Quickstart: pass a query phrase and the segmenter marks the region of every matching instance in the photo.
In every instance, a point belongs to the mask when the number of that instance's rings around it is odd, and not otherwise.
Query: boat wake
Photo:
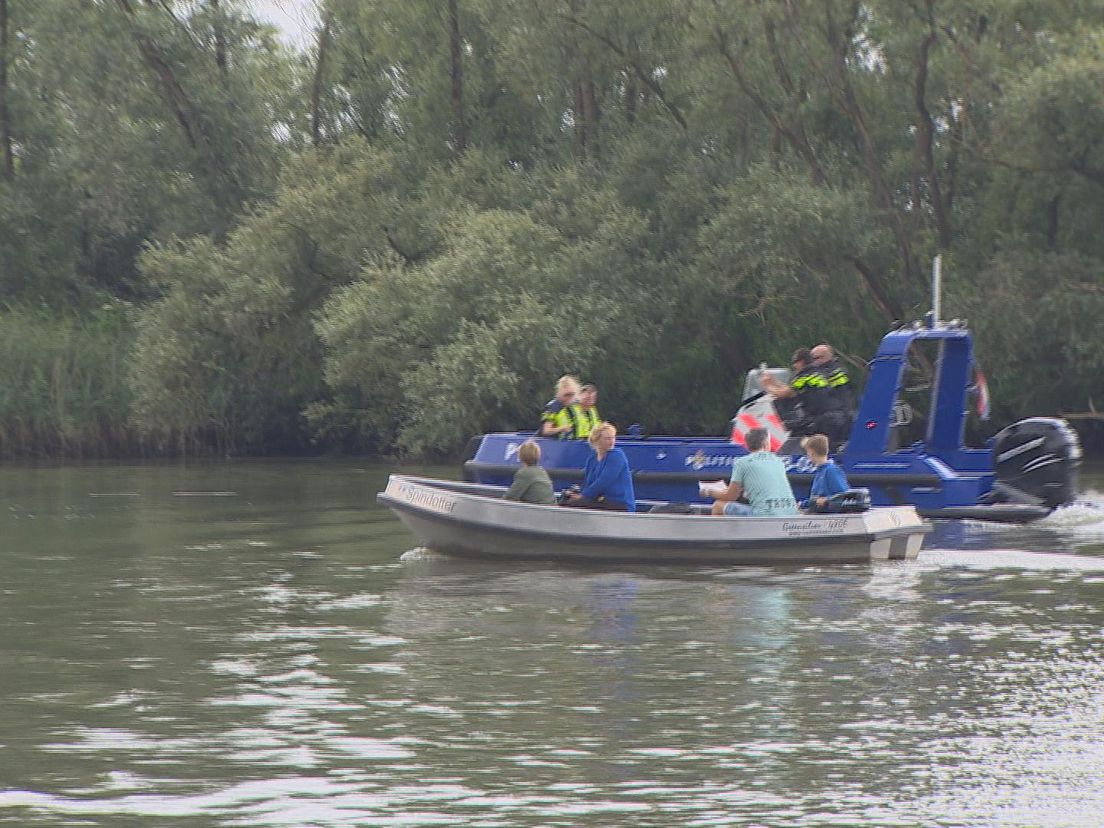
[[[1081,498],[1070,504],[1060,507],[1038,523],[1038,526],[1059,531],[1087,535],[1104,536],[1104,493],[1091,490],[1082,493]]]
[[[1044,518],[1026,525],[997,523],[973,520],[937,521],[933,533],[925,544],[927,550],[984,550],[993,556],[1005,548],[1014,548],[1030,552],[1067,552],[1077,554],[1091,548],[1098,551],[1104,541],[1104,495],[1096,491],[1085,491],[1076,502],[1060,507]]]
[[[1061,571],[1087,573],[1104,572],[1104,557],[1098,557],[1066,553],[1036,552],[1008,548],[983,551],[962,550],[926,549],[921,553],[919,564],[937,569],[950,568],[963,568],[973,570],[987,570]]]

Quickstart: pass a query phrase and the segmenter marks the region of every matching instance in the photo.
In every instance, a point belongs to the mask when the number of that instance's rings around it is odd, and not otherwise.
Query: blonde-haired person
[[[809,500],[803,505],[808,511],[815,512],[824,510],[830,497],[850,489],[845,473],[829,457],[829,438],[823,434],[813,434],[802,439],[801,444],[808,458],[815,468],[814,476],[811,483]]]
[[[538,436],[563,439],[570,439],[575,436],[577,415],[575,400],[579,390],[579,382],[574,376],[564,375],[558,380],[555,390],[555,397],[546,404],[543,411]]]
[[[552,481],[546,471],[539,465],[541,454],[540,445],[529,439],[518,448],[518,457],[522,464],[515,474],[511,485],[504,495],[504,499],[537,504],[552,505],[556,503]]]
[[[626,456],[622,450],[616,447],[616,429],[611,423],[602,421],[590,433],[588,440],[594,452],[588,459],[584,469],[584,482],[580,492],[567,492],[563,505],[583,508],[635,512],[635,496],[630,467]]]

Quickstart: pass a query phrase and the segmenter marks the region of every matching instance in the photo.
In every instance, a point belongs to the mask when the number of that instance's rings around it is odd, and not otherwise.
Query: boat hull
[[[792,517],[711,517],[681,514],[614,513],[518,503],[487,495],[495,489],[424,478],[392,475],[386,490],[377,496],[380,503],[389,507],[426,547],[451,555],[531,559],[647,563],[756,564],[863,563],[872,561],[915,559],[929,528],[911,507],[897,507],[844,515],[803,515]]]

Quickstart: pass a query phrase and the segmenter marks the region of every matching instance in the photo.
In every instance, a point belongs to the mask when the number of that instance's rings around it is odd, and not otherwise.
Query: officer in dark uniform
[[[801,348],[794,352],[791,362],[792,377],[788,385],[777,380],[767,372],[763,373],[760,382],[763,390],[774,396],[776,409],[791,435],[785,446],[778,453],[795,453],[790,444],[798,445],[801,437],[817,433],[827,433],[831,442],[833,435],[824,428],[833,424],[835,404],[827,380],[823,374],[814,367],[809,349]],[[834,431],[839,432],[838,426]]]
[[[828,435],[833,448],[848,438],[856,413],[853,387],[847,374],[841,367],[832,346],[822,343],[811,349],[812,364],[824,377],[828,385],[831,398],[828,413],[824,418],[822,433]]]

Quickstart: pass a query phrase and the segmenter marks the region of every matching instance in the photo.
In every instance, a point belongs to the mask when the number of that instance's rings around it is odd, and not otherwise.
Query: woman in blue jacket
[[[583,485],[580,492],[567,492],[564,505],[583,508],[635,512],[635,497],[630,469],[627,458],[623,451],[615,446],[616,438],[616,429],[611,423],[602,421],[591,430],[588,440],[594,452],[587,460]]]

